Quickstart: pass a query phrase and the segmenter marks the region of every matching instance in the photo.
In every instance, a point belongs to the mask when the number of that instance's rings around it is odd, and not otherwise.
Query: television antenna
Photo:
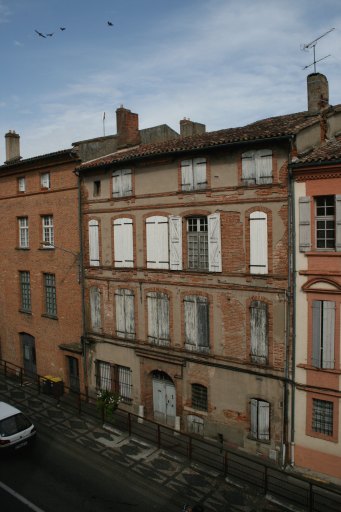
[[[316,73],[316,63],[321,61],[329,57],[331,55],[330,54],[321,58],[317,60],[316,61],[316,56],[315,49],[317,42],[335,29],[336,28],[332,28],[326,32],[309,43],[301,45],[301,50],[306,51],[312,48],[313,48],[313,55],[314,59],[312,63],[303,67],[302,69],[306,69],[313,65],[314,65],[314,73]]]

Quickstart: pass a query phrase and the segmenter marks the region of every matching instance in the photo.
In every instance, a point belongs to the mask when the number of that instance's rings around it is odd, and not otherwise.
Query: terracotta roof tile
[[[137,159],[149,156],[153,156],[213,147],[221,145],[284,136],[295,135],[298,131],[315,123],[318,119],[318,115],[310,115],[306,112],[301,112],[292,114],[268,118],[250,124],[243,127],[225,129],[182,138],[177,138],[164,142],[153,144],[142,144],[136,147],[117,152],[83,163],[78,169],[83,170],[89,168],[104,166],[119,162]]]
[[[336,140],[329,141],[319,147],[315,149],[306,156],[299,156],[297,160],[294,165],[296,164],[301,165],[299,164],[310,163],[323,162],[337,160],[341,160],[341,139],[334,139]]]

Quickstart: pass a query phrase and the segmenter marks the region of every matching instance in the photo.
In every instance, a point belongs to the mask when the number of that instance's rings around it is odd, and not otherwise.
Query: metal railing
[[[265,461],[261,461],[253,457],[225,447],[220,443],[215,443],[177,430],[119,408],[114,413],[114,427],[127,432],[129,436],[133,435],[154,444],[160,449],[168,450],[193,463],[215,470],[220,474],[232,480],[236,479],[254,487],[258,490],[280,501],[283,506],[294,506],[302,511],[315,512],[339,512],[341,508],[341,489],[334,486],[324,485],[296,474],[287,472]],[[105,421],[110,424],[111,420],[103,416],[103,412],[96,407],[96,399],[74,391],[63,384],[63,388],[50,389],[48,393],[64,407],[92,417],[101,423]],[[44,393],[44,377],[36,374],[28,374],[20,367],[0,359],[0,371],[6,379],[13,379],[22,386],[29,380],[31,389],[35,387],[37,394]]]

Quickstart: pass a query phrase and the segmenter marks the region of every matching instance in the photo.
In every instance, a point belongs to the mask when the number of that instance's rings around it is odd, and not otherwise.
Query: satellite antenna
[[[105,136],[105,126],[106,114],[104,111],[102,120],[103,124],[103,136]]]
[[[315,48],[318,41],[319,40],[334,30],[336,28],[332,28],[326,32],[309,43],[307,44],[301,45],[301,49],[304,51],[309,50],[307,49],[313,48],[313,54],[314,58],[313,63],[309,64],[302,68],[302,69],[306,69],[313,65],[314,65],[314,73],[316,73],[316,63],[321,61],[329,57],[331,55],[330,54],[321,58],[317,60],[316,59]]]

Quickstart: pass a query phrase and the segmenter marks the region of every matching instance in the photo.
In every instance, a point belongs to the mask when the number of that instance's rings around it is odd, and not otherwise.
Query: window
[[[168,346],[170,341],[169,326],[169,298],[165,293],[153,292],[147,293],[148,322],[148,340],[155,345]]]
[[[185,348],[188,350],[196,350],[202,352],[209,352],[209,312],[208,301],[206,297],[196,296],[186,296],[184,299],[184,311],[185,333]]]
[[[251,399],[250,405],[251,407],[251,429],[250,434],[253,439],[262,440],[270,440],[270,430],[269,426],[270,416],[270,403],[257,399]]]
[[[21,302],[20,309],[23,311],[27,312],[31,312],[31,299],[30,276],[30,272],[26,271],[20,271],[19,274],[20,284],[21,298]]]
[[[131,169],[122,169],[116,170],[112,173],[112,193],[113,197],[121,197],[128,196],[132,194],[132,173]]]
[[[29,234],[28,217],[20,217],[19,219],[18,217],[19,235],[19,247],[22,248],[28,248],[29,246]]]
[[[255,211],[250,214],[250,274],[268,274],[268,245],[267,222],[267,214],[260,211]]]
[[[101,296],[99,288],[95,287],[91,287],[90,290],[90,310],[91,324],[91,328],[95,331],[96,331],[100,330],[102,325],[101,318]]]
[[[118,392],[124,402],[132,402],[132,386],[131,377],[132,373],[130,367],[115,365],[102,361],[96,361],[96,385],[98,389]]]
[[[42,225],[43,231],[42,235],[43,241],[43,247],[47,248],[52,247],[53,249],[54,245],[54,235],[53,216],[51,215],[47,215],[42,217]]]
[[[192,408],[204,411],[208,411],[208,408],[207,387],[203,386],[199,384],[192,384]]]
[[[272,151],[268,149],[263,149],[261,150],[255,150],[246,152],[242,154],[242,180],[245,185],[253,185],[272,184]]]
[[[114,263],[115,267],[133,267],[134,263],[133,256],[133,223],[132,219],[126,218],[120,218],[114,220]]]
[[[146,232],[147,254],[147,268],[169,269],[169,245],[168,222],[168,218],[163,216],[154,216],[146,219]]]
[[[250,306],[250,335],[251,355],[251,359],[254,363],[263,364],[267,364],[268,354],[268,307],[264,302],[258,301],[253,301]]]
[[[134,304],[134,291],[127,289],[117,289],[115,292],[116,316],[116,335],[119,337],[129,339],[135,339],[135,327]]]
[[[55,274],[45,273],[44,276],[45,303],[45,313],[50,316],[57,316],[56,288]]]
[[[17,182],[18,184],[18,192],[24,193],[26,190],[26,188],[25,177],[19,177]]]
[[[315,399],[313,397],[312,422],[312,428],[313,432],[321,433],[327,436],[333,436],[333,402],[323,400]]]
[[[204,189],[207,187],[206,166],[206,158],[193,158],[195,159],[185,160],[181,162],[181,170],[182,190],[187,191]]]
[[[322,301],[314,300],[312,304],[312,365],[316,367],[325,369],[334,368],[334,348],[335,326],[335,314],[336,304],[332,301]]]
[[[204,217],[191,217],[187,219],[187,241],[188,263],[188,270],[194,270],[217,272],[221,272],[222,268],[221,263],[221,244],[220,221],[220,215],[217,213]]]
[[[341,251],[341,195],[317,196],[314,203],[315,211],[315,249],[320,250],[332,250]],[[311,197],[299,197],[299,250],[302,252],[310,251],[312,246],[311,237],[311,206],[312,204]]]
[[[89,256],[90,266],[99,266],[100,262],[99,257],[99,224],[97,220],[90,220],[88,225],[89,233]]]
[[[93,183],[93,196],[96,197],[100,196],[101,194],[101,181],[99,180],[95,180]]]
[[[40,176],[40,178],[41,188],[48,189],[50,189],[50,173],[48,172],[46,173],[42,173]]]

